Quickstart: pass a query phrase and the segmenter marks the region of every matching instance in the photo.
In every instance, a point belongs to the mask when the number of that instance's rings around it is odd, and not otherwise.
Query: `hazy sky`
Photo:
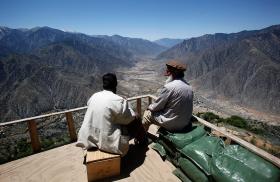
[[[38,26],[47,26],[63,30],[80,32],[92,35],[111,35],[118,34],[122,36],[143,38],[151,40],[168,37],[169,38],[187,38],[220,32],[221,33],[227,33],[236,32],[244,30],[260,29],[275,24],[280,24],[280,0],[180,0],[0,0],[0,26],[6,26],[12,28],[30,28]]]

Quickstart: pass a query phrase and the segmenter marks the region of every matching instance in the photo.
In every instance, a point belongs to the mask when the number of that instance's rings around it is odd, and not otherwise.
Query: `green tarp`
[[[262,158],[242,147],[238,145],[231,145],[225,146],[223,141],[217,137],[207,135],[203,127],[197,127],[189,133],[171,133],[161,129],[159,131],[159,137],[157,142],[153,148],[159,152],[162,157],[165,157],[171,161],[178,169],[173,172],[176,175],[183,181],[238,181],[251,182],[259,181],[280,182],[280,169]]]
[[[183,172],[193,181],[196,182],[208,182],[208,179],[206,175],[197,167],[190,161],[187,159],[182,157],[178,159],[178,163]]]
[[[161,157],[166,158],[166,153],[165,149],[161,144],[157,143],[156,143],[151,147],[159,153]]]
[[[200,138],[205,135],[206,135],[206,131],[205,131],[203,126],[197,126],[199,127],[195,127],[191,132],[185,133],[172,133],[167,131],[163,129],[160,129],[159,132],[160,137],[162,137],[166,139],[171,142],[174,146],[175,148],[180,149],[181,149],[187,145]]]
[[[230,145],[226,146],[224,150],[214,155],[212,161],[211,173],[216,181],[241,181],[248,182],[246,181],[262,182],[260,181],[267,182],[280,182],[280,171],[277,167],[251,152],[244,148],[240,146],[236,145]]]
[[[223,141],[220,138],[216,137],[209,136],[205,136],[188,145],[184,147],[181,151],[182,155],[183,154],[190,159],[195,163],[208,175],[210,175],[210,162],[213,154],[218,152],[222,150],[224,145]]]
[[[183,182],[192,182],[181,170],[177,168],[178,169],[175,169],[172,173],[176,176]]]

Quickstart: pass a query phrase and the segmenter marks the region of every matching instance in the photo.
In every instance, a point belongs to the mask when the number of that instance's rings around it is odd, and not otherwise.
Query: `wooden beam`
[[[4,126],[12,124],[24,122],[29,122],[27,121],[32,120],[44,118],[60,114],[64,114],[68,112],[74,112],[87,109],[87,106],[83,106],[85,107],[81,107],[68,110],[57,112],[41,115],[27,118],[16,120],[11,121],[7,122],[0,122],[0,126]],[[141,98],[152,97],[150,98],[154,99],[158,98],[152,95],[142,95],[140,96],[133,97],[126,99],[129,101],[135,100],[139,98]]]
[[[153,95],[148,95],[148,97],[150,97],[155,100],[158,98],[159,97],[157,97]]]
[[[32,147],[33,151],[33,153],[36,153],[41,151],[41,146],[37,130],[36,122],[35,120],[31,120],[29,121],[28,122],[28,126],[31,142]]]
[[[75,128],[73,119],[72,112],[68,112],[64,114],[66,114],[66,119],[68,127],[70,137],[71,141],[71,142],[75,142],[77,140],[77,136]]]
[[[39,119],[48,117],[56,115],[63,114],[67,112],[73,112],[87,109],[87,106],[84,107],[76,108],[64,111],[52,113],[47,114],[33,117],[21,119],[20,120],[16,120],[2,123],[0,123],[0,126],[4,126],[6,125],[13,124],[17,123],[24,122],[31,120]]]
[[[267,160],[275,165],[279,168],[280,168],[280,159],[259,148],[254,145],[243,140],[236,136],[229,133],[210,123],[196,116],[194,116],[198,121],[199,122],[208,127],[221,133],[226,137],[229,139],[227,140],[231,139],[231,143],[233,141],[244,147],[249,150]]]
[[[137,101],[137,111],[139,115],[140,117],[142,112],[141,103],[141,98],[138,98]]]
[[[152,97],[148,97],[148,104],[150,105],[152,102]]]
[[[142,96],[137,96],[128,98],[127,100],[129,101],[133,100],[137,100],[139,98],[145,98],[151,96],[149,95],[140,95]]]

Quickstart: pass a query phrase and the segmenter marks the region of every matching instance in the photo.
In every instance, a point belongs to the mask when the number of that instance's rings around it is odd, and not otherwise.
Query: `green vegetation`
[[[207,112],[203,113],[198,113],[197,116],[205,120],[210,122],[215,123],[219,122],[220,117],[217,115],[211,112]]]
[[[250,131],[251,131],[256,134],[260,135],[264,134],[264,129],[262,128],[250,127]]]
[[[65,136],[57,137],[51,137],[45,138],[41,140],[41,144],[42,150],[46,150],[50,149],[66,144],[70,143],[70,139],[68,135],[63,135]]]
[[[255,137],[254,136],[250,142],[254,145],[258,144],[257,143],[257,141]]]
[[[2,145],[0,148],[0,164],[5,163],[9,161],[21,158],[32,154],[32,148],[30,143],[28,143],[26,139],[22,138],[17,141],[13,141],[10,145]]]
[[[32,148],[30,143],[27,143],[26,139],[23,139],[23,138],[18,141],[20,142],[17,142],[15,153],[14,155],[15,159],[24,157],[32,154]]]
[[[227,118],[223,118],[211,112],[207,112],[203,113],[203,112],[200,113],[201,112],[197,113],[197,116],[209,122],[214,124],[217,123],[223,123],[227,124],[240,128],[250,131],[256,134],[262,134],[264,133],[264,129],[254,126],[250,126],[247,120],[239,116],[235,116],[235,115],[232,116]]]
[[[197,113],[197,116],[209,122],[214,123],[218,123],[225,122],[225,119],[220,117],[217,115],[211,112],[207,112],[203,113],[204,112],[200,113],[201,112]]]
[[[230,117],[225,119],[225,123],[241,128],[248,129],[247,121],[244,119],[238,116],[232,116]]]

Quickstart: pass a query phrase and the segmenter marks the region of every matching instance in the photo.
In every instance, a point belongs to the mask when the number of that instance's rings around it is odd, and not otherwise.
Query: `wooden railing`
[[[37,130],[36,120],[39,119],[45,118],[56,115],[65,114],[68,127],[68,129],[71,141],[73,142],[77,140],[77,136],[73,119],[72,113],[75,112],[87,109],[87,107],[79,107],[81,108],[77,108],[64,111],[47,114],[28,118],[13,121],[2,123],[0,123],[0,126],[5,126],[17,123],[20,123],[27,122],[32,145],[33,153],[39,152],[41,151],[41,147],[39,138]],[[196,116],[194,116],[197,120],[200,123],[209,129],[213,131],[217,131],[223,135],[226,139],[227,143],[231,143],[234,142],[246,148],[256,154],[267,160],[275,165],[279,168],[280,168],[280,159],[253,145],[233,135],[228,132],[221,129],[215,125],[212,124]],[[156,97],[152,95],[141,95],[143,96],[131,97],[126,100],[131,101],[136,100],[136,108],[137,112],[141,115],[142,109],[142,99],[147,98],[148,98],[148,104],[152,104],[152,100],[156,100]]]
[[[263,150],[248,142],[228,132],[221,129],[215,125],[212,124],[196,116],[194,116],[198,121],[198,122],[202,124],[206,127],[210,128],[212,130],[217,131],[223,135],[225,137],[226,137],[227,144],[236,143],[246,148],[256,154],[267,160],[275,165],[279,168],[280,168],[280,159]]]
[[[57,112],[38,116],[16,120],[8,122],[0,123],[0,126],[5,126],[14,124],[27,122],[29,134],[30,136],[33,153],[36,153],[41,151],[41,145],[38,133],[37,128],[36,120],[45,118],[57,115],[65,114],[69,133],[71,142],[75,142],[77,140],[77,136],[75,127],[72,113],[75,112],[87,109],[87,106],[83,107],[81,107],[64,111]],[[126,100],[131,101],[136,100],[137,102],[137,109],[136,109],[139,114],[141,114],[141,107],[142,99],[144,98],[148,98],[148,104],[150,104],[155,97],[151,95],[141,95],[143,96],[131,97]]]

